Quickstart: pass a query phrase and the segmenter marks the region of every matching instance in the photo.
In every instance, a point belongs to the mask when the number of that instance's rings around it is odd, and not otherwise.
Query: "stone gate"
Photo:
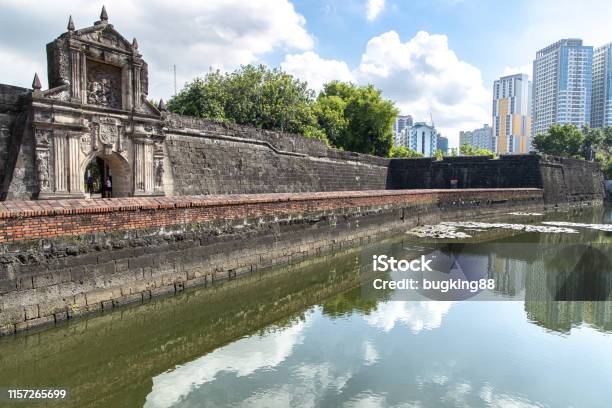
[[[93,26],[76,30],[72,18],[69,19],[68,31],[47,45],[49,90],[42,90],[37,75],[34,80],[31,100],[32,124],[34,131],[35,167],[39,199],[84,197],[85,189],[85,169],[92,160],[102,159],[112,178],[113,196],[148,196],[164,194],[164,134],[160,111],[147,100],[148,88],[148,66],[139,53],[136,39],[130,42],[115,30],[104,8],[99,19]]]

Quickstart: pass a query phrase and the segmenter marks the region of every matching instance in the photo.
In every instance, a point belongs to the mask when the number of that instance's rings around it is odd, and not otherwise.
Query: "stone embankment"
[[[460,190],[399,190],[190,197],[130,198],[116,199],[39,201],[8,201],[0,204],[0,334],[10,334],[170,293],[180,292],[189,287],[209,284],[238,277],[274,265],[287,264],[370,241],[392,233],[403,232],[416,225],[444,219],[469,218],[513,210],[544,207],[543,192],[539,189],[464,189]]]

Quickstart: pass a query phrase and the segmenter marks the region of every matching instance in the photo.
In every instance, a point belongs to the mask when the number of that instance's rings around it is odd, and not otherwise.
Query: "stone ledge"
[[[202,207],[227,206],[249,204],[309,201],[336,199],[364,198],[398,196],[442,196],[457,195],[458,197],[471,195],[470,193],[498,193],[510,192],[527,194],[541,192],[539,188],[491,188],[489,189],[433,189],[399,190],[336,191],[332,192],[297,193],[244,194],[236,195],[186,196],[160,197],[134,197],[124,198],[57,200],[33,201],[26,200],[18,201],[7,201],[0,203],[0,219],[13,218],[22,218],[61,215],[92,214],[114,212]]]

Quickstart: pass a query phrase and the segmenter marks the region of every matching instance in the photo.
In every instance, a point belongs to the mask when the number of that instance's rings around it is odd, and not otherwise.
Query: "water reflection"
[[[153,387],[151,393],[146,397],[145,407],[158,408],[171,406],[182,400],[191,392],[203,384],[213,381],[217,376],[224,372],[233,372],[238,377],[246,377],[258,370],[275,367],[284,361],[292,353],[295,346],[303,341],[302,333],[308,321],[308,316],[303,320],[299,320],[288,327],[276,328],[266,333],[240,339],[228,345],[215,350],[205,356],[177,367],[170,372],[153,378]]]
[[[489,230],[471,240],[479,245],[462,245],[459,250],[497,281],[494,292],[481,295],[492,301],[449,302],[401,301],[398,293],[389,290],[363,296],[363,276],[371,273],[372,254],[416,255],[430,249],[430,244],[402,236],[289,267],[254,274],[246,278],[125,309],[39,333],[0,339],[0,386],[25,388],[57,386],[70,389],[70,400],[60,406],[83,407],[145,407],[394,406],[520,406],[611,406],[612,398],[602,396],[612,385],[612,303],[607,246],[585,243],[609,243],[611,232],[583,229],[577,234],[545,234]],[[511,220],[522,223],[546,220],[591,223],[612,222],[611,213],[598,209]]]

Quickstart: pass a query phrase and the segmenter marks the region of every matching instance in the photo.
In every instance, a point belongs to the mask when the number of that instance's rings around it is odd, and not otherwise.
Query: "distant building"
[[[413,126],[404,128],[398,139],[402,143],[398,145],[407,147],[424,155],[429,157],[434,156],[437,148],[438,134],[435,127],[424,122],[416,122]]]
[[[563,39],[537,52],[533,65],[533,135],[544,133],[554,124],[572,124],[579,127],[591,123],[593,46],[584,46],[581,39]]]
[[[400,140],[398,140],[403,130],[407,127],[411,127],[413,124],[413,120],[412,116],[408,115],[397,115],[394,125],[394,134],[395,144],[405,146],[405,144],[400,143]]]
[[[591,128],[599,128],[607,126],[612,126],[612,42],[603,46],[596,48],[593,55],[591,115],[590,124]]]
[[[494,151],[494,141],[492,133],[492,128],[488,124],[484,124],[483,128],[476,129],[472,131],[460,131],[459,142],[460,146],[467,144],[474,147],[485,149],[489,150]]]
[[[531,126],[531,84],[526,73],[501,77],[493,83],[493,131],[494,142],[492,151],[502,154],[511,153],[526,153],[530,152]]]
[[[448,153],[448,138],[445,137],[438,134],[437,139],[437,150],[441,150],[443,155],[447,155]]]

